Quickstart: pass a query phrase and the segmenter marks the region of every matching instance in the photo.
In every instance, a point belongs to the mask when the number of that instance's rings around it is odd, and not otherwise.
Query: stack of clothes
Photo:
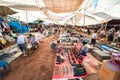
[[[75,68],[73,68],[74,74],[74,76],[82,76],[86,74],[86,69],[80,64],[73,64],[71,65]]]

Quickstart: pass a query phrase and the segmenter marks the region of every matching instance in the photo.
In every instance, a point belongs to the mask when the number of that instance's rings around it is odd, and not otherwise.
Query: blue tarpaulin
[[[17,21],[11,21],[13,22],[9,22],[9,26],[16,32],[20,33],[24,33],[29,32],[29,30],[30,26],[23,25],[19,25],[21,24]]]
[[[113,49],[112,48],[108,46],[104,45],[100,45],[101,47],[102,48],[109,51]]]

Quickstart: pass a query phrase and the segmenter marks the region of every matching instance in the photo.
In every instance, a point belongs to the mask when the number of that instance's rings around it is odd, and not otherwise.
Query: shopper
[[[100,31],[100,35],[101,39],[104,38],[105,38],[105,29],[103,29]]]
[[[22,51],[23,55],[23,56],[27,56],[26,51],[27,53],[27,41],[28,43],[26,36],[25,36],[21,34],[17,34],[17,44],[21,51]]]
[[[109,30],[108,33],[108,42],[111,43],[113,41],[114,37],[114,33],[115,29],[113,28]]]
[[[94,46],[96,43],[97,34],[96,31],[97,33],[96,29],[93,34],[92,32],[91,44]]]
[[[117,32],[118,36],[118,45],[120,48],[120,30]]]
[[[90,35],[90,30],[91,29],[87,28],[87,34]]]

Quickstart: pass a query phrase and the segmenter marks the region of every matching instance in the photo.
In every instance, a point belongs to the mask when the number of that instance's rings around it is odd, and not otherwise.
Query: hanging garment
[[[3,21],[2,24],[3,28],[7,28],[7,27]]]
[[[6,41],[3,37],[0,41],[3,45],[6,45]]]

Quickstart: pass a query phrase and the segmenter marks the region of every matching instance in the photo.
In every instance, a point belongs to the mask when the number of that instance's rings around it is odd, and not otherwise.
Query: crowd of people
[[[119,47],[120,47],[120,30],[115,30],[115,28],[112,28],[108,30],[104,29],[106,28],[101,28],[98,30],[92,30],[89,28],[79,28],[80,30],[80,32],[75,30],[75,27],[74,30],[72,26],[62,26],[62,27],[59,25],[54,24],[51,24],[47,25],[43,25],[37,28],[39,29],[37,31],[41,33],[39,34],[43,34],[47,36],[48,38],[51,34],[53,37],[53,41],[51,43],[51,48],[54,49],[56,45],[53,44],[56,44],[61,43],[59,41],[55,42],[54,39],[56,39],[61,36],[60,33],[62,33],[66,31],[67,31],[67,35],[72,37],[74,34],[75,36],[74,32],[79,32],[77,33],[83,32],[90,36],[91,34],[91,44],[94,46],[96,44],[96,40],[98,39],[104,42],[106,41],[104,40],[108,40],[106,42],[112,43],[116,43],[116,46]],[[25,37],[24,35],[20,34],[19,35],[17,34],[16,38],[14,37],[16,40],[17,38],[17,44],[23,53],[24,55],[26,52],[26,44],[31,43],[34,47],[35,48],[34,44],[35,45],[38,45],[39,44],[39,40],[37,39],[35,35],[29,35],[30,39],[26,38]],[[6,33],[3,28],[3,30],[0,29],[0,47],[2,47],[8,43],[6,42],[11,42],[10,40],[14,39],[10,37],[13,37],[11,36],[11,32],[7,33],[9,32]],[[83,44],[82,42],[83,46],[85,46],[84,42]],[[80,37],[79,35],[79,39],[80,41]]]
[[[111,44],[111,45],[114,44],[114,46],[119,47],[120,47],[120,30],[118,29],[117,31],[115,28],[111,28],[107,30],[104,28],[99,28],[98,30],[94,29],[87,28],[83,28],[82,30],[81,28],[81,32],[82,32],[88,35],[88,37],[93,38],[91,40],[91,44],[95,45],[96,41],[96,39],[99,40],[104,43]],[[90,35],[91,35],[91,36],[90,37]]]
[[[98,34],[101,40],[102,39],[107,39],[109,45],[110,44],[115,43],[115,45],[113,46],[120,47],[120,30],[115,30],[115,28],[112,28],[108,30],[106,30],[103,28],[101,29],[100,30]]]

